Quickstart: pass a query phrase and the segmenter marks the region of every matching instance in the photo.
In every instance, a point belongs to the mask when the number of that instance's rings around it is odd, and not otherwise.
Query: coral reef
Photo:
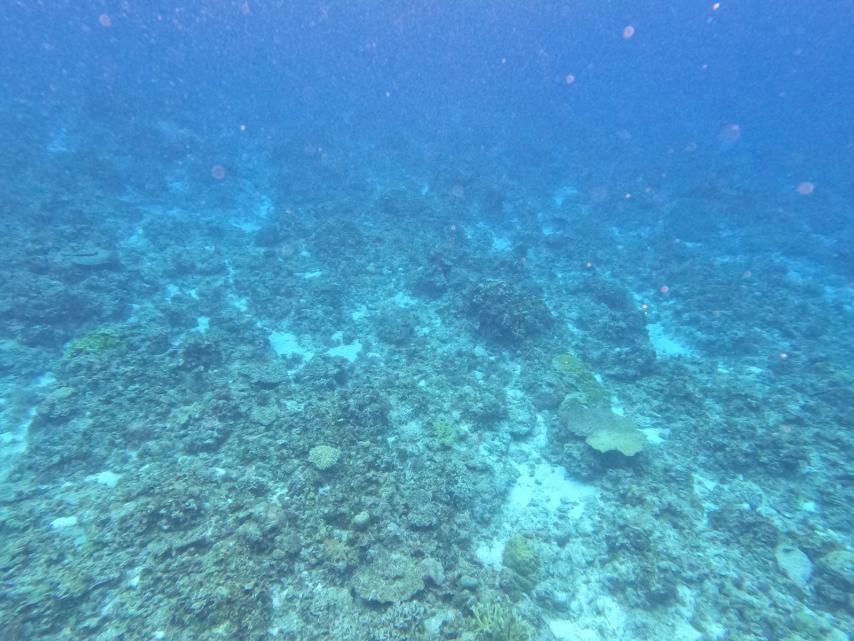
[[[669,152],[656,163],[608,135],[572,147],[504,138],[485,146],[474,131],[414,125],[378,141],[355,112],[330,128],[294,122],[290,134],[248,118],[247,131],[226,133],[237,114],[174,108],[112,122],[106,97],[58,123],[50,110],[1,110],[8,151],[3,157],[0,283],[0,638],[45,640],[306,641],[699,639],[842,641],[853,626],[854,550],[850,516],[854,341],[849,232],[830,202],[812,198],[813,218],[798,218],[778,176],[745,186],[713,155],[696,149],[696,166]],[[44,150],[65,129],[69,150]],[[227,170],[223,180],[211,176],[208,157]]]

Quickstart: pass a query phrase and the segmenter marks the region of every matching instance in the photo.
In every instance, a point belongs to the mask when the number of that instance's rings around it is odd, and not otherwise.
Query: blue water
[[[844,641],[854,628],[854,543],[851,526],[854,426],[854,119],[853,4],[826,2],[509,2],[71,1],[7,1],[0,18],[0,640],[500,640]]]

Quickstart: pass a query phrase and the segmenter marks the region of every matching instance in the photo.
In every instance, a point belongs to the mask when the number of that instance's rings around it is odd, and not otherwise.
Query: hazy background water
[[[182,116],[186,125],[212,136],[246,127],[251,136],[274,136],[308,128],[358,136],[370,128],[392,139],[459,135],[471,145],[527,137],[548,148],[581,148],[604,167],[632,155],[630,164],[679,166],[686,148],[749,155],[757,179],[778,180],[782,190],[801,179],[831,185],[846,181],[852,142],[851,99],[854,82],[854,58],[851,54],[852,5],[842,2],[626,2],[443,3],[439,2],[247,2],[9,2],[2,14],[2,83],[6,118],[29,116],[43,127],[82,115],[100,122],[106,131],[130,144],[139,120]],[[633,143],[616,151],[611,143],[619,132]]]

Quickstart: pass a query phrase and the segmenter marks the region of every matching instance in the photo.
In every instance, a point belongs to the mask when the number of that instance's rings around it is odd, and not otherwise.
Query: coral
[[[822,598],[827,600],[834,607],[846,607],[851,608],[854,604],[854,554],[851,550],[840,549],[831,552],[820,558],[817,564],[816,591]]]
[[[577,436],[585,438],[585,442],[592,448],[602,453],[616,451],[625,456],[631,457],[643,450],[647,443],[646,436],[636,428],[632,419],[614,413],[609,409],[588,407],[569,395],[560,406],[559,414],[569,431]]]
[[[309,452],[309,461],[319,470],[324,471],[330,468],[336,464],[340,457],[340,449],[326,445],[319,445],[312,448]]]
[[[539,573],[539,561],[536,551],[529,539],[522,535],[516,535],[508,541],[503,551],[502,560],[504,567],[502,575],[502,586],[514,600],[520,598],[523,593],[530,592],[536,584]]]
[[[383,604],[391,604],[407,601],[424,588],[423,571],[410,557],[399,553],[382,553],[369,565],[359,569],[355,574],[353,580],[353,588],[356,594],[366,601]]]
[[[555,355],[552,361],[552,367],[566,379],[573,388],[580,403],[591,406],[602,406],[608,403],[609,395],[607,391],[596,378],[594,374],[581,359],[566,353]]]
[[[621,421],[616,421],[612,424],[598,428],[586,438],[586,443],[594,449],[602,453],[616,451],[625,456],[631,457],[643,450],[647,442],[645,434]]]
[[[442,446],[450,448],[456,444],[459,438],[457,429],[451,422],[443,418],[438,418],[433,423],[433,436]]]
[[[541,298],[531,292],[524,291],[502,280],[488,280],[473,287],[469,297],[471,311],[478,320],[480,331],[486,335],[499,340],[515,342],[538,335],[553,324],[553,317]]]
[[[125,346],[125,341],[120,331],[115,328],[109,327],[102,327],[93,330],[81,337],[73,340],[68,343],[65,352],[66,356],[73,357],[84,355],[100,356],[106,352],[120,349]]]
[[[495,603],[481,604],[475,606],[467,627],[477,641],[530,641],[534,631],[532,627],[520,617],[511,606]]]

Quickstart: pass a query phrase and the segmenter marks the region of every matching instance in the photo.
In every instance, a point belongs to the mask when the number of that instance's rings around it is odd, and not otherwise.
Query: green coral
[[[583,438],[590,447],[602,453],[614,451],[628,457],[634,456],[645,448],[648,442],[644,433],[637,429],[633,420],[628,417],[614,413],[608,408],[589,407],[568,395],[561,404],[558,414],[568,431],[577,436]]]
[[[536,585],[539,573],[539,559],[533,545],[529,539],[522,535],[516,535],[507,542],[503,551],[502,560],[504,571],[502,575],[502,586],[512,598],[517,599],[525,593],[531,592]]]
[[[597,427],[586,437],[585,442],[591,447],[601,453],[616,451],[627,457],[631,457],[642,451],[648,442],[645,434],[636,428],[630,419],[611,413],[609,421],[604,422]]]
[[[341,454],[340,450],[332,446],[324,445],[319,445],[312,448],[309,452],[309,461],[319,470],[324,471],[334,466],[340,458]]]
[[[495,603],[476,605],[468,625],[469,630],[477,641],[530,641],[534,632],[533,628],[519,616],[511,606]]]
[[[563,353],[555,356],[552,360],[552,367],[566,379],[574,389],[575,393],[581,402],[590,406],[600,406],[606,404],[609,399],[609,394],[597,379],[594,374],[582,360],[568,353]]]
[[[118,329],[110,327],[102,327],[95,329],[81,337],[73,340],[66,347],[65,352],[66,356],[72,357],[84,355],[88,355],[99,356],[105,353],[125,348],[125,340],[121,333]]]
[[[438,442],[443,446],[449,448],[454,446],[457,442],[459,437],[457,428],[447,420],[443,418],[438,418],[433,423],[433,435]]]
[[[571,354],[563,353],[553,357],[552,361],[552,365],[554,369],[562,373],[576,376],[588,372],[587,368],[581,360]]]

